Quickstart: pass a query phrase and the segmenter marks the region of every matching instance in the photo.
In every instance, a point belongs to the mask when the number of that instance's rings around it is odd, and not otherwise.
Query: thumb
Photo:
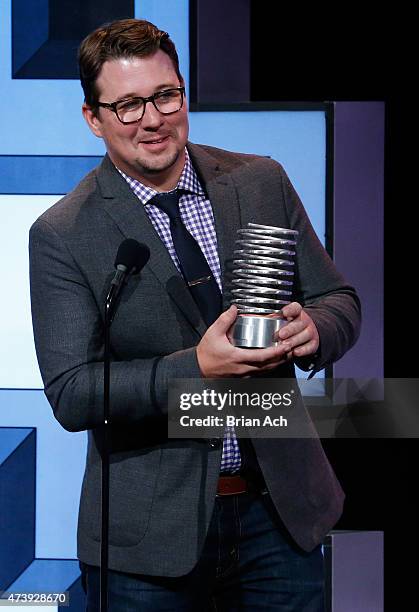
[[[215,331],[220,334],[226,334],[229,329],[237,318],[237,307],[233,304],[229,309],[222,313],[218,318],[213,324],[212,326]]]

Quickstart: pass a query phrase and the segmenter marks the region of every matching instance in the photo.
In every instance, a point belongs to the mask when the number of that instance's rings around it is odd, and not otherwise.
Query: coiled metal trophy
[[[230,341],[237,347],[260,348],[277,345],[279,341],[276,334],[282,326],[287,323],[282,316],[282,307],[291,302],[294,271],[293,272],[296,240],[299,231],[252,223],[248,223],[247,228],[238,230],[239,236],[236,241],[230,284],[231,303],[238,307],[238,316],[230,334]]]

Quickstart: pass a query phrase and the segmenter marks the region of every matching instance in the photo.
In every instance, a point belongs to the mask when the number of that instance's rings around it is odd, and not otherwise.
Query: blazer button
[[[209,443],[210,447],[215,448],[219,448],[221,445],[221,440],[216,438],[213,438],[209,440]]]

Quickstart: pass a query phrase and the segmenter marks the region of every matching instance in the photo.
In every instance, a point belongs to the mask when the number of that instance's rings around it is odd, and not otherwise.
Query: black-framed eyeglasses
[[[150,101],[156,109],[162,114],[167,115],[177,112],[182,108],[184,99],[185,87],[177,87],[158,92],[148,97],[135,97],[127,99],[123,99],[112,103],[98,102],[97,106],[107,108],[114,112],[121,123],[126,124],[135,123],[141,120],[145,112],[146,104]]]

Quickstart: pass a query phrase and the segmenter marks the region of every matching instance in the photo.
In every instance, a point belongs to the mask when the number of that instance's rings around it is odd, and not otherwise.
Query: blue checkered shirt
[[[219,287],[222,291],[220,265],[218,253],[214,219],[211,205],[199,181],[186,149],[186,155],[185,164],[177,188],[187,192],[182,194],[179,201],[180,214],[184,225],[198,243],[205,257]],[[143,205],[152,223],[160,238],[166,247],[175,265],[180,273],[179,261],[174,247],[170,230],[170,222],[166,213],[149,201],[159,192],[128,176],[118,169],[120,173]],[[241,459],[237,437],[233,427],[226,427],[223,442],[223,450],[220,469],[221,472],[234,473],[240,470],[241,464]]]

